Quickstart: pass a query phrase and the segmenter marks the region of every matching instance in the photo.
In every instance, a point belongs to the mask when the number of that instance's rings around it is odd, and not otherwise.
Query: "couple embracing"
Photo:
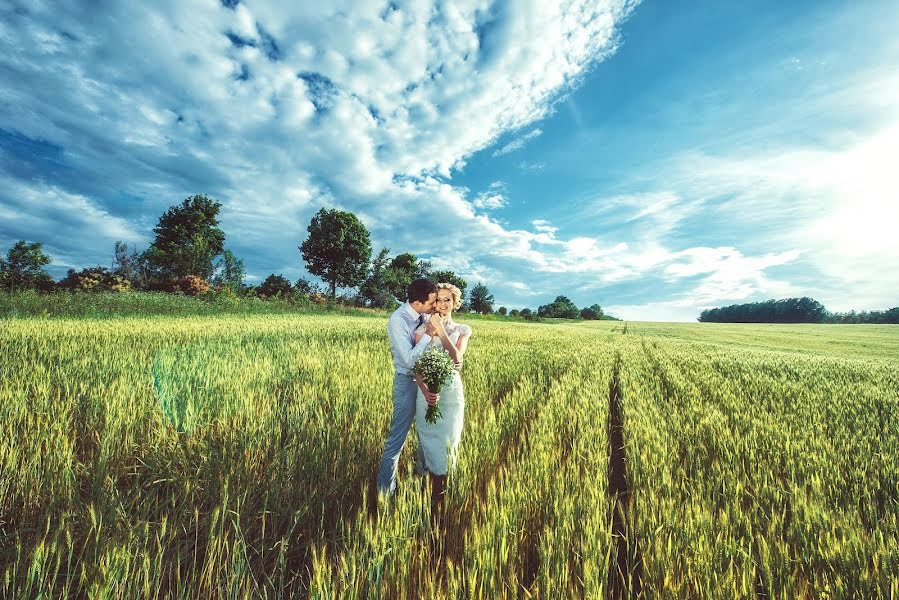
[[[407,301],[392,314],[388,322],[388,335],[395,371],[393,383],[393,410],[391,422],[377,478],[377,486],[380,493],[390,495],[395,492],[397,468],[400,454],[413,420],[419,437],[419,463],[429,474],[432,487],[432,505],[442,512],[447,473],[454,463],[462,432],[464,412],[464,396],[460,372],[464,355],[472,332],[470,326],[454,323],[452,314],[461,307],[461,292],[458,287],[447,283],[435,283],[427,279],[415,279],[407,289]],[[421,353],[433,346],[441,348],[449,354],[455,366],[452,376],[439,390],[430,390],[424,382],[416,378],[413,372],[415,364]],[[426,407],[439,402],[441,415],[435,423],[425,422]]]

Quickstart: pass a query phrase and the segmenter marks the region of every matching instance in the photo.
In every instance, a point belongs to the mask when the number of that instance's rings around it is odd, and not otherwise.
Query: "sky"
[[[117,239],[146,249],[161,213],[193,194],[206,194],[223,203],[219,219],[229,248],[244,261],[251,285],[271,273],[308,278],[298,248],[311,218],[322,206],[354,212],[370,231],[374,251],[409,252],[491,289],[498,306],[535,308],[565,294],[580,307],[599,303],[606,312],[627,320],[693,321],[704,307],[810,295],[834,311],[890,308],[899,304],[899,100],[899,4],[891,0],[758,2],[628,0],[401,2],[282,3],[274,1],[0,2],[0,250],[21,239],[42,243],[57,279],[71,268],[110,264]]]

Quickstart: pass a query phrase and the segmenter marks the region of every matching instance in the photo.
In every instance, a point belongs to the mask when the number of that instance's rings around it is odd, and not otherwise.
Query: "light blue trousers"
[[[381,458],[377,480],[378,492],[393,494],[396,487],[396,477],[399,459],[401,453],[411,426],[415,419],[416,397],[418,388],[411,376],[396,373],[393,382],[393,412],[382,459]],[[423,464],[420,449],[417,458],[417,469],[420,471]]]

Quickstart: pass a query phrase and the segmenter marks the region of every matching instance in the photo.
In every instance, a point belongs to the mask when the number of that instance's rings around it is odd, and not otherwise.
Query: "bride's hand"
[[[438,336],[442,336],[445,332],[443,319],[441,315],[437,314],[433,314],[429,320],[429,333],[432,337],[436,334]]]

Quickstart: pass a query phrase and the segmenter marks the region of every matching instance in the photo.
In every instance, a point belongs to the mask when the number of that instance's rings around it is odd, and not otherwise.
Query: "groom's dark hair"
[[[430,293],[437,293],[437,287],[435,283],[428,279],[420,278],[412,281],[407,289],[407,298],[410,303],[415,301],[426,302]]]

